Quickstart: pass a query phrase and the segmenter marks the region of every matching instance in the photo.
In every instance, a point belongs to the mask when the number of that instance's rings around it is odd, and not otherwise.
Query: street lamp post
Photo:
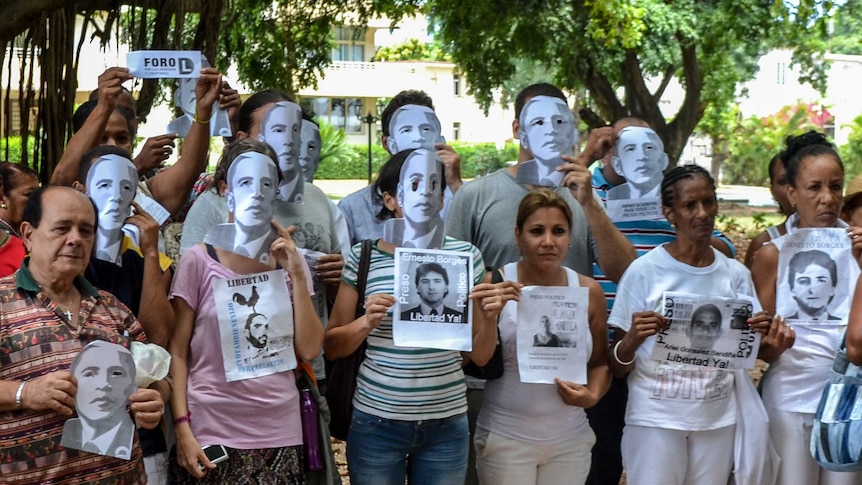
[[[372,163],[372,145],[373,141],[372,134],[372,128],[379,119],[370,109],[366,116],[356,115],[359,120],[367,125],[368,137],[368,184],[370,185],[372,181],[373,170]],[[375,105],[378,116],[384,107],[382,102],[379,99]]]
[[[368,183],[370,186],[372,179],[372,129],[373,125],[378,121],[378,117],[376,116],[369,110],[368,114],[365,116],[359,116],[359,119],[367,125],[368,137]]]

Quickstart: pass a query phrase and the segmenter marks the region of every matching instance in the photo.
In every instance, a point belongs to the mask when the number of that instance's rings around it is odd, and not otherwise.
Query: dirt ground
[[[773,210],[730,203],[721,203],[719,213],[726,216],[739,217],[746,217],[753,216],[759,213],[768,212],[775,212]],[[342,477],[342,481],[344,485],[350,485],[345,452],[345,443],[334,438],[332,442],[339,471]],[[732,240],[737,250],[737,259],[742,261],[748,247],[749,239],[746,235],[737,233],[727,233],[728,237]],[[758,383],[765,369],[765,363],[758,361],[757,367],[749,372],[756,385]],[[626,478],[624,473],[619,485],[626,485]]]

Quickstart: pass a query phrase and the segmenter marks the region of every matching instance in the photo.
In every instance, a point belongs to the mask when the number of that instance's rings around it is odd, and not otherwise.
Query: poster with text
[[[440,250],[395,248],[395,261],[396,302],[393,308],[393,339],[395,346],[432,348],[465,351],[472,350],[472,306],[468,297],[473,284],[473,266],[472,253]]]
[[[247,275],[237,278],[215,280],[213,286],[226,379],[232,381],[254,378],[294,369],[297,365],[294,348],[294,322],[292,305],[283,270],[279,269],[260,273]]]
[[[518,304],[517,355],[521,383],[554,383],[554,379],[558,378],[580,384],[587,384],[587,363],[591,353],[586,341],[590,335],[588,314],[589,290],[583,287],[560,287],[529,286],[522,288]]]
[[[664,292],[661,312],[667,319],[667,328],[657,334],[650,358],[672,365],[677,364],[702,368],[712,368],[734,370],[753,367],[755,362],[760,341],[760,336],[748,326],[748,321],[754,313],[754,305],[751,300],[744,298],[728,298],[700,295],[678,292]]]
[[[859,273],[859,267],[852,255],[851,248],[852,242],[844,228],[801,228],[775,240],[779,253],[778,269],[776,287],[776,314],[783,316],[790,325],[846,325],[849,312],[850,302]]]
[[[620,222],[664,219],[660,198],[656,197],[646,197],[639,199],[611,199],[611,192],[618,188],[616,186],[608,191],[608,197],[606,201],[607,213],[612,222]]]

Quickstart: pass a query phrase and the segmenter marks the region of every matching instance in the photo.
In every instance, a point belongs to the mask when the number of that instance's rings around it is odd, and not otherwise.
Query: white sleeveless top
[[[561,399],[554,384],[521,383],[518,368],[516,343],[517,339],[517,301],[509,301],[501,312],[498,324],[503,350],[504,372],[502,378],[486,381],[483,405],[477,421],[478,427],[509,438],[537,444],[557,444],[570,439],[577,434],[590,428],[583,408],[567,405]],[[517,282],[517,263],[509,263],[504,268],[504,279]],[[578,273],[566,267],[569,288],[579,286]],[[587,356],[592,354],[593,339],[589,334],[586,342]]]

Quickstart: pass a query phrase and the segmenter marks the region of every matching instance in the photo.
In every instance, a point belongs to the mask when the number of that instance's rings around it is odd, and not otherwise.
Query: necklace
[[[4,229],[12,235],[13,235],[20,238],[21,237],[18,231],[8,222],[4,219],[0,217],[0,225],[4,226]]]
[[[72,295],[70,295],[67,305],[61,306],[59,298],[51,298],[40,283],[38,286],[42,292],[46,294],[55,304],[55,312],[62,317],[65,316],[65,320],[70,326],[74,327],[73,316],[72,309],[74,305],[76,289],[73,286]],[[79,334],[81,330],[81,323],[79,320],[77,328]],[[78,299],[80,302],[80,293],[78,293]]]

